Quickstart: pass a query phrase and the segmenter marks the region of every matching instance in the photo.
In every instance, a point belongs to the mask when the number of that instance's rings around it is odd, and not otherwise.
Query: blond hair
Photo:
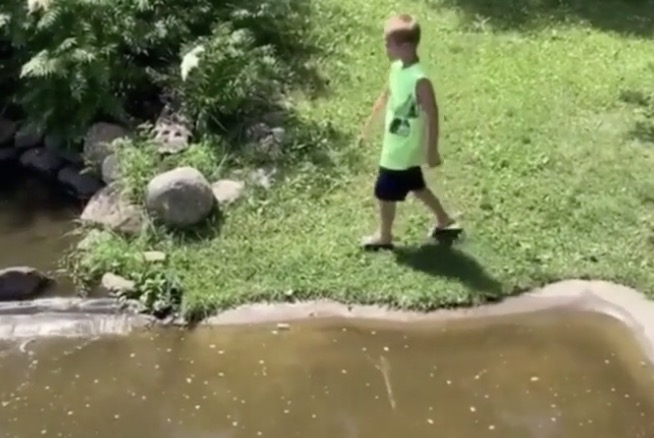
[[[384,36],[391,39],[400,44],[409,43],[418,46],[421,36],[421,29],[419,24],[415,18],[407,14],[400,14],[392,17],[387,20],[384,30]]]

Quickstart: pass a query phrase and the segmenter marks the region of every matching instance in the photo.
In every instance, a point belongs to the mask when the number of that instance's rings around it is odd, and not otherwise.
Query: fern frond
[[[22,66],[20,76],[21,78],[32,77],[34,78],[39,77],[45,77],[55,75],[57,72],[58,62],[57,57],[53,59],[49,57],[49,53],[47,50],[43,50],[30,59],[27,63]]]

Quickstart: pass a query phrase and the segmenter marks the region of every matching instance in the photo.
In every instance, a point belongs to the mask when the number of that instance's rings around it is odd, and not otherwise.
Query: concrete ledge
[[[7,340],[21,340],[48,337],[96,337],[104,335],[125,335],[136,329],[144,328],[151,322],[151,318],[131,315],[102,315],[58,313],[42,313],[34,315],[12,315],[0,317],[0,339]]]
[[[20,301],[0,302],[0,317],[7,315],[29,315],[41,313],[80,313],[103,314],[114,314],[121,313],[121,306],[115,299],[111,298],[86,299],[73,297],[74,298],[46,298],[27,301]]]
[[[631,288],[604,281],[564,280],[505,300],[499,303],[470,308],[438,310],[426,313],[389,310],[378,306],[349,306],[330,301],[321,301],[294,303],[245,305],[219,314],[203,321],[202,325],[214,325],[255,324],[288,322],[311,318],[331,319],[338,318],[349,318],[392,321],[400,323],[429,324],[434,322],[467,318],[492,317],[548,310],[562,309],[597,312],[612,316],[626,325],[633,333],[648,357],[654,362],[654,301],[650,301],[642,294]]]
[[[286,323],[307,319],[359,319],[361,323],[374,320],[400,324],[407,323],[419,325],[464,318],[481,318],[560,309],[597,312],[609,315],[621,321],[631,330],[649,358],[654,362],[654,303],[635,290],[623,286],[601,281],[566,280],[508,299],[500,303],[470,308],[436,311],[427,313],[390,310],[379,306],[350,306],[330,301],[246,305],[220,313],[203,321],[200,325],[217,326],[249,324]],[[119,304],[112,299],[53,298],[0,304],[0,339],[6,340],[45,337],[94,337],[104,335],[123,335],[145,327],[156,322],[151,317],[121,313]]]

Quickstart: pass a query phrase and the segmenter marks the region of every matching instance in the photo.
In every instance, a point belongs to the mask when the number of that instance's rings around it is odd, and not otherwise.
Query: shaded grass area
[[[290,160],[285,177],[273,190],[255,190],[242,202],[225,210],[220,232],[204,234],[197,240],[155,230],[131,242],[115,236],[93,250],[86,262],[98,273],[109,270],[128,273],[146,269],[137,256],[141,251],[157,249],[170,255],[164,270],[177,278],[184,289],[184,311],[192,315],[256,300],[275,301],[328,297],[345,303],[379,304],[423,310],[491,301],[560,278],[600,278],[632,285],[651,295],[654,291],[654,172],[654,150],[645,138],[631,135],[639,113],[636,105],[621,98],[627,90],[654,90],[649,58],[654,43],[634,32],[617,33],[618,27],[550,21],[521,32],[499,28],[470,28],[460,12],[462,5],[404,0],[355,1],[325,0],[340,7],[338,15],[325,7],[319,20],[324,24],[318,45],[330,50],[317,63],[330,82],[330,93],[317,100],[297,99],[297,107],[304,120],[329,124],[346,139],[331,144],[326,135],[311,145],[327,157],[332,170],[327,172],[319,160]],[[422,59],[434,79],[444,119],[441,144],[445,165],[427,176],[450,210],[459,214],[468,234],[466,240],[452,250],[425,244],[424,235],[432,222],[418,203],[410,201],[400,207],[396,233],[402,246],[396,253],[362,253],[358,246],[359,238],[375,229],[375,213],[372,186],[379,151],[376,146],[357,148],[352,140],[385,81],[387,62],[378,30],[388,14],[404,10],[418,15],[423,23]],[[211,161],[196,160],[202,170],[222,177],[229,169],[216,170]],[[363,26],[350,27],[351,20]]]
[[[654,2],[650,0],[601,0],[597,1],[585,0],[446,0],[442,3],[438,1],[428,0],[428,4],[436,8],[442,5],[459,9],[469,24],[474,28],[483,28],[487,26],[505,30],[530,30],[534,27],[545,27],[554,23],[586,26],[600,31],[648,37],[654,36]]]

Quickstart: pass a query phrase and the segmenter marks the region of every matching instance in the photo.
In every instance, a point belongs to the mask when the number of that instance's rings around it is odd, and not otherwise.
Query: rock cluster
[[[82,154],[73,153],[67,149],[59,137],[55,135],[47,135],[28,125],[21,126],[17,123],[0,117],[0,172],[14,170],[18,165],[54,182],[60,184],[63,189],[80,199],[87,200],[102,188],[109,177],[105,177],[103,170],[112,176],[114,171],[113,167],[104,165],[105,160],[111,161],[115,140],[128,137],[128,131],[118,125],[101,122],[90,127],[84,141]]]
[[[189,228],[202,223],[214,212],[238,201],[246,194],[248,186],[269,189],[277,170],[273,167],[257,169],[248,175],[242,172],[233,174],[231,178],[210,181],[198,170],[192,167],[180,167],[165,171],[152,178],[147,185],[143,205],[138,205],[127,197],[120,183],[120,165],[116,152],[117,141],[130,138],[130,131],[115,124],[100,122],[92,125],[85,136],[81,154],[75,154],[66,149],[59,138],[0,117],[0,171],[22,167],[60,185],[80,199],[88,201],[80,218],[82,222],[95,227],[77,247],[84,252],[104,238],[111,238],[109,231],[129,235],[136,235],[145,227],[147,217],[170,228]],[[53,285],[54,279],[31,267],[11,267],[0,270],[0,301],[21,301],[36,298]],[[164,112],[157,121],[153,134],[161,156],[179,153],[187,149],[191,133],[186,120],[175,115]],[[251,127],[247,133],[249,143],[260,154],[270,157],[272,162],[280,153],[285,131],[259,123]],[[134,290],[136,286],[134,282],[112,273],[106,273],[101,282],[101,288],[114,295],[124,295]],[[163,263],[166,259],[166,253],[151,251],[142,254],[147,263]]]

